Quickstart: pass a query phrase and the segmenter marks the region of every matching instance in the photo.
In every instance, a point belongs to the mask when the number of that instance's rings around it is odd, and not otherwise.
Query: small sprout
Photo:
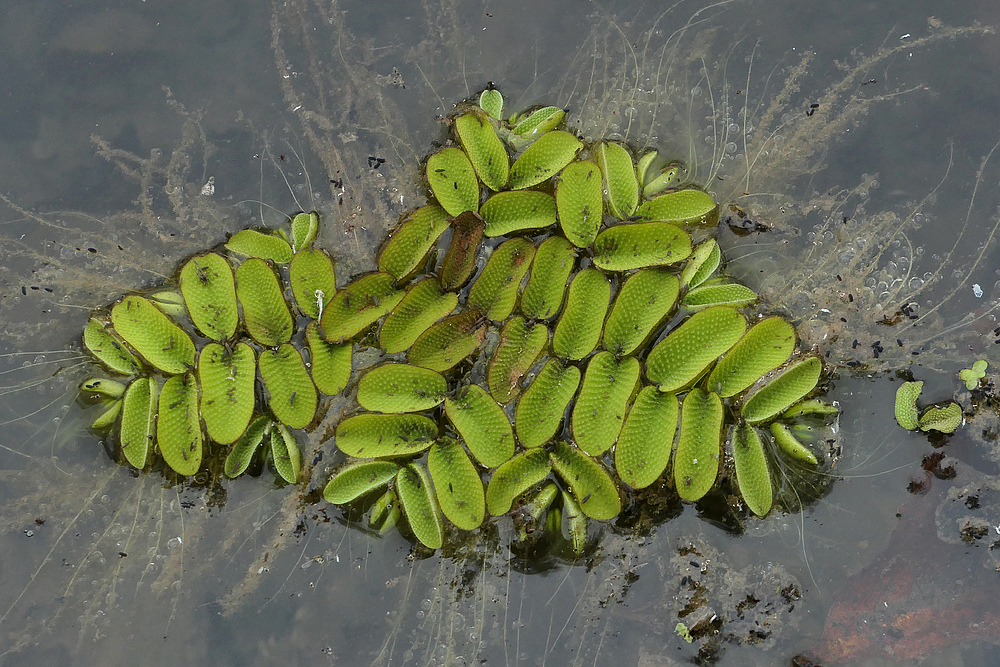
[[[686,625],[682,622],[679,621],[675,626],[674,632],[681,637],[684,641],[688,643],[693,643],[694,639]]]
[[[962,369],[959,373],[960,379],[964,381],[967,389],[971,391],[978,387],[980,381],[985,375],[987,365],[987,361],[983,360],[977,360],[970,369]]]

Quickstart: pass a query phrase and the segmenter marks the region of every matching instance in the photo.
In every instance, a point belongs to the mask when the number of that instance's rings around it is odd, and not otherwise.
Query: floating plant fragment
[[[417,209],[408,215],[392,233],[382,247],[378,261],[378,271],[390,274],[398,280],[403,280],[417,270],[441,235],[448,227],[448,213],[439,205],[429,205]]]
[[[140,470],[145,467],[149,450],[153,443],[156,429],[157,384],[154,378],[140,377],[133,381],[128,387],[122,400],[122,417],[120,435],[120,442],[123,454],[128,462]]]
[[[688,234],[672,224],[660,222],[618,224],[599,233],[593,244],[593,261],[596,266],[606,271],[626,271],[653,266],[662,266],[680,262],[688,257],[691,251],[691,240]]]
[[[727,354],[718,362],[709,375],[706,384],[707,388],[716,392],[723,398],[729,398],[747,389],[767,373],[777,368],[788,360],[794,350],[796,339],[794,328],[783,317],[774,316],[765,319],[752,326]]]
[[[717,394],[695,387],[684,398],[681,409],[680,425],[673,470],[675,487],[681,498],[690,501],[699,501],[714,485],[720,468],[720,441],[724,415],[721,400]]]
[[[399,465],[391,461],[373,460],[352,463],[337,472],[324,488],[323,496],[326,501],[335,504],[342,504],[350,502],[372,491],[388,484],[396,475],[400,469]]]
[[[309,351],[311,376],[317,390],[323,394],[332,396],[339,394],[347,387],[352,370],[352,359],[353,345],[349,342],[337,344],[328,342],[321,337],[315,320],[307,325],[305,333],[305,338]]]
[[[717,205],[710,195],[700,190],[692,189],[685,189],[658,196],[640,205],[635,211],[635,216],[641,221],[661,221],[684,225],[693,224],[710,223],[717,210]]]
[[[224,465],[225,475],[231,478],[237,477],[245,472],[249,466],[258,448],[273,427],[273,422],[265,416],[258,416],[249,426],[246,431],[233,446],[226,458]]]
[[[429,448],[440,432],[438,424],[424,416],[409,414],[384,414],[362,413],[342,420],[338,425],[336,431],[336,446],[347,455],[359,458],[374,458],[408,456],[422,452]]]
[[[683,305],[692,310],[717,305],[728,305],[736,307],[744,307],[757,301],[758,297],[754,291],[739,283],[721,283],[711,282],[689,290],[682,300]]]
[[[211,253],[194,257],[187,261],[180,272],[180,286],[187,309],[193,323],[205,336],[217,341],[226,340],[234,336],[239,320],[237,301],[233,272],[229,262],[218,254]]]
[[[110,404],[91,424],[90,429],[97,431],[101,431],[109,428],[113,426],[122,410],[123,400],[113,400]]]
[[[925,410],[920,416],[919,425],[920,429],[925,432],[934,430],[944,433],[952,433],[962,424],[963,418],[962,408],[956,403],[952,401],[940,406],[933,406]]]
[[[406,413],[430,410],[443,402],[448,389],[447,380],[439,373],[429,369],[407,364],[389,362],[373,368],[366,372],[358,384],[357,400],[362,407],[370,411],[390,413]]]
[[[600,351],[589,360],[578,397],[572,412],[572,429],[575,442],[583,451],[592,456],[600,456],[616,442],[623,426],[628,405],[639,383],[640,363],[633,357],[617,359],[610,352]]]
[[[802,399],[817,386],[822,368],[822,361],[817,357],[807,357],[790,364],[775,377],[768,381],[765,385],[748,396],[743,405],[741,415],[748,423],[759,423],[771,419]]]
[[[305,428],[313,421],[318,403],[316,388],[311,378],[300,353],[293,345],[287,343],[282,345],[276,350],[263,350],[260,354],[258,364],[263,384],[269,395],[268,405],[278,420],[289,427],[298,429]]]
[[[238,255],[272,261],[280,264],[287,263],[292,259],[293,253],[291,245],[282,237],[272,233],[267,233],[252,229],[246,229],[233,234],[225,245],[228,250]]]
[[[502,119],[503,107],[503,97],[499,90],[490,88],[485,90],[480,94],[479,101],[479,106],[496,121]]]
[[[196,354],[194,343],[188,334],[144,297],[136,295],[129,295],[113,307],[111,319],[116,332],[150,364],[166,373],[175,374],[184,372],[194,366]]]
[[[559,107],[551,106],[546,106],[535,110],[518,118],[512,131],[512,136],[517,138],[517,142],[527,143],[556,128],[561,123],[565,116],[565,110]]]
[[[436,493],[439,504],[446,518],[459,528],[465,530],[472,530],[481,525],[485,517],[485,497],[483,485],[478,472],[463,448],[456,440],[449,438],[442,438],[432,445],[428,454],[427,465]]]
[[[555,435],[562,420],[567,407],[575,394],[580,382],[580,370],[575,366],[564,366],[558,359],[549,359],[538,374],[519,399],[515,414],[515,429],[522,444],[529,448],[541,446]]]
[[[593,244],[603,220],[603,179],[599,167],[592,161],[577,161],[569,164],[561,172],[557,183],[555,196],[561,230],[567,239],[577,247],[586,248]]]
[[[420,336],[436,322],[453,312],[458,303],[458,295],[453,292],[443,292],[437,280],[431,277],[423,279],[411,286],[409,290],[383,322],[379,331],[379,344],[388,353],[393,354],[402,352],[411,347]]]
[[[485,232],[486,224],[482,217],[476,212],[468,211],[450,220],[453,233],[449,246],[438,272],[442,290],[458,290],[471,278],[476,266],[476,255],[482,242]]]
[[[675,187],[679,185],[684,171],[681,165],[675,162],[662,169],[660,173],[644,184],[643,189],[643,196],[647,197],[651,197],[670,187]]]
[[[81,392],[86,392],[92,395],[86,398],[93,398],[97,399],[104,398],[121,398],[126,391],[127,385],[121,382],[105,378],[90,378],[83,381],[80,385]]]
[[[278,424],[277,428],[273,428],[270,434],[271,456],[276,470],[281,478],[287,482],[294,484],[297,480],[301,467],[301,453],[297,443],[285,424]]]
[[[447,317],[432,326],[419,336],[408,352],[408,361],[412,364],[441,372],[449,370],[472,354],[484,341],[486,333],[486,322],[482,313],[476,310],[468,310],[461,313]]]
[[[552,469],[548,451],[541,449],[532,449],[515,456],[497,468],[490,479],[486,490],[486,502],[489,513],[494,516],[501,516],[510,510],[514,500],[523,493],[544,480]]]
[[[561,515],[566,521],[573,551],[578,554],[582,554],[585,550],[586,546],[587,530],[587,522],[585,516],[585,512],[582,511],[575,498],[570,494],[563,490],[561,494],[562,502],[562,510]],[[554,516],[560,516],[559,513]]]
[[[729,438],[731,444],[737,485],[747,507],[757,516],[764,517],[771,509],[773,502],[773,487],[762,440],[754,427],[748,424],[744,424],[737,426],[731,426]]]
[[[485,201],[481,207],[480,214],[486,223],[485,236],[490,237],[502,236],[517,232],[542,229],[556,224],[556,201],[550,194],[534,191],[508,191],[495,194]]]
[[[176,473],[186,476],[194,475],[200,469],[203,453],[203,438],[199,416],[198,403],[198,389],[194,377],[191,373],[169,377],[164,384],[160,393],[156,437],[158,448],[164,460]]]
[[[974,362],[970,369],[962,369],[959,373],[959,378],[965,382],[967,390],[972,391],[979,385],[979,380],[986,376],[987,361],[982,359]]]
[[[548,320],[555,316],[561,307],[566,288],[567,280],[575,267],[576,251],[566,239],[553,235],[539,245],[535,254],[527,283],[521,295],[520,310],[529,319]]]
[[[616,485],[602,465],[576,448],[564,442],[557,442],[550,456],[552,467],[569,486],[580,507],[588,517],[598,520],[607,520],[616,517],[621,509],[621,503]]]
[[[547,327],[539,323],[528,323],[521,316],[509,319],[502,329],[499,344],[490,361],[487,371],[487,384],[492,395],[498,403],[505,404],[517,397],[520,393],[520,382],[526,372],[539,359],[549,341],[549,333]]]
[[[405,294],[404,290],[398,288],[392,275],[380,272],[368,275],[358,279],[341,289],[333,298],[327,306],[320,321],[324,336],[329,342],[342,342],[359,334],[396,307]]]
[[[510,166],[509,158],[503,143],[497,135],[487,113],[480,111],[464,114],[454,119],[454,130],[474,169],[485,186],[494,191],[499,191],[507,184]]]
[[[256,372],[256,360],[253,348],[245,342],[239,342],[230,351],[217,343],[210,343],[204,346],[200,352],[197,367],[198,384],[201,390],[200,409],[209,438],[220,444],[234,443],[246,431],[255,406],[254,387]]]
[[[906,430],[916,430],[920,427],[919,414],[916,403],[922,391],[924,381],[915,381],[911,382],[904,382],[897,390],[895,397],[895,417],[898,424]]]
[[[319,216],[316,212],[306,213],[302,212],[293,217],[290,224],[291,228],[292,246],[293,252],[298,253],[307,248],[314,241],[317,236],[319,227]]]
[[[236,290],[243,312],[243,317],[247,333],[259,344],[266,347],[276,347],[289,341],[293,332],[294,324],[283,294],[283,289],[274,270],[268,263],[261,259],[252,258],[243,262],[236,270]]]
[[[141,363],[127,348],[121,337],[114,332],[109,325],[96,318],[92,317],[84,329],[83,338],[84,348],[110,371],[123,375],[135,375],[141,370]]]
[[[400,469],[396,477],[396,489],[403,511],[416,538],[429,549],[437,549],[443,545],[443,524],[440,508],[431,486],[431,481],[423,466],[415,463]]]
[[[307,248],[296,253],[289,264],[289,285],[299,309],[307,316],[313,319],[319,319],[323,311],[336,292],[335,269],[333,260],[323,249]]]
[[[574,159],[583,146],[582,142],[569,132],[554,130],[544,134],[528,147],[514,163],[511,167],[509,184],[510,190],[519,190],[536,185],[554,176]]]
[[[510,459],[514,452],[515,443],[512,426],[501,406],[482,388],[476,385],[468,385],[460,390],[455,397],[446,399],[445,404],[445,413],[477,460],[485,466],[495,467]]]
[[[611,294],[611,285],[603,273],[593,268],[588,268],[577,273],[570,284],[565,307],[557,323],[553,334],[552,347],[555,354],[561,357],[572,360],[582,360],[598,346]]]
[[[438,203],[453,217],[467,211],[478,211],[480,198],[478,181],[475,170],[465,152],[458,148],[450,147],[431,155],[427,162],[426,172],[429,185]]]
[[[746,318],[736,309],[725,306],[717,306],[700,311],[688,318],[652,349],[646,361],[646,375],[650,381],[659,385],[661,391],[673,392],[685,387],[697,379],[714,360],[734,346],[746,330]]]
[[[671,454],[678,421],[678,402],[676,394],[660,392],[656,387],[647,386],[640,391],[629,411],[614,451],[616,470],[620,479],[633,488],[644,488],[654,483],[666,469]]]
[[[602,141],[592,148],[593,158],[599,167],[604,179],[604,186],[607,192],[608,208],[612,215],[621,220],[628,218],[635,212],[639,199],[639,187],[631,155],[624,147],[618,144]]]
[[[771,424],[770,430],[778,449],[793,459],[813,465],[818,465],[818,459],[810,449],[796,438],[790,427],[782,423],[776,422]]]
[[[167,315],[175,319],[181,318],[186,312],[185,301],[183,296],[179,290],[163,289],[147,293],[146,296],[154,305]]]
[[[618,356],[627,356],[638,350],[666,318],[675,305],[679,291],[679,282],[676,276],[661,268],[641,269],[627,278],[620,289],[604,326],[603,339],[604,348]]]
[[[483,311],[489,320],[500,321],[505,320],[513,311],[520,283],[530,267],[536,248],[529,240],[522,238],[513,238],[498,246],[493,252],[479,276],[472,285],[468,297],[468,305]]]

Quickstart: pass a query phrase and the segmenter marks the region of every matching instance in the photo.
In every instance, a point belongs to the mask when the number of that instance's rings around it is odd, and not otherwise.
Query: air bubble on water
[[[868,277],[865,282],[865,286],[871,289],[875,287],[876,285],[876,280],[872,277]]]
[[[734,153],[737,149],[737,145],[733,142],[729,142],[726,146],[726,151],[730,153]]]
[[[421,604],[421,608],[426,611],[430,609],[432,604],[432,600],[428,598],[426,598],[422,600]]]
[[[731,123],[728,127],[729,132],[736,133],[737,131],[738,133],[740,128],[738,124],[734,123]]]
[[[692,97],[696,98],[700,96],[702,93],[702,89],[698,86],[696,86],[692,88],[690,92]]]
[[[884,302],[889,300],[891,295],[888,291],[883,291],[879,296],[879,300]]]
[[[952,277],[957,280],[960,280],[964,276],[964,272],[960,269],[955,269],[952,274]]]
[[[912,277],[908,284],[911,289],[916,289],[922,286],[924,282],[921,278],[917,277]]]
[[[167,548],[170,550],[174,550],[182,545],[182,540],[178,537],[172,537],[167,543]]]

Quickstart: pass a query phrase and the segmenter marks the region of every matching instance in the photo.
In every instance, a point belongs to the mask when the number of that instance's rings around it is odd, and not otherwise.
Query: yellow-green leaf
[[[315,416],[318,400],[315,386],[306,368],[300,352],[290,344],[286,343],[275,350],[264,350],[260,353],[259,362],[260,374],[269,396],[268,405],[279,421],[292,428],[303,429],[312,422]]]
[[[466,211],[478,211],[480,197],[479,184],[474,168],[465,152],[458,148],[450,147],[431,155],[427,162],[426,173],[429,185],[438,202],[450,216],[457,216]]]
[[[517,397],[521,391],[520,382],[526,372],[540,357],[548,344],[549,334],[547,327],[540,323],[528,323],[521,317],[513,317],[502,328],[500,341],[488,366],[487,373],[487,384],[493,397],[498,403],[505,404]]]
[[[291,235],[293,252],[297,253],[307,248],[315,239],[318,233],[319,225],[319,215],[315,212],[307,213],[303,212],[294,216],[291,220]]]
[[[680,428],[673,469],[676,490],[683,500],[696,501],[703,497],[714,485],[720,468],[720,441],[723,423],[723,406],[718,395],[696,387],[685,396],[681,409]]]
[[[717,305],[730,305],[736,307],[744,307],[757,301],[758,297],[754,291],[739,283],[727,283],[720,282],[701,285],[689,290],[682,300],[683,304],[691,310]]]
[[[311,377],[318,391],[329,396],[340,394],[346,388],[351,376],[353,344],[348,342],[338,344],[326,342],[319,332],[316,321],[307,324],[305,338],[309,350]]]
[[[556,224],[556,201],[550,194],[534,191],[507,191],[495,194],[485,201],[479,211],[486,224],[485,236],[490,237],[502,236],[517,232],[547,228]]]
[[[794,327],[781,316],[773,316],[756,323],[718,363],[711,372],[706,383],[707,388],[717,392],[722,398],[729,398],[747,389],[767,373],[777,368],[789,358],[794,350],[796,339]]]
[[[593,244],[593,261],[596,266],[607,271],[625,271],[652,266],[661,266],[677,263],[687,258],[691,251],[691,240],[688,234],[672,224],[660,222],[632,223],[615,225],[599,233]]]
[[[157,384],[154,378],[140,377],[133,381],[128,387],[122,400],[122,416],[120,438],[122,452],[129,463],[140,470],[146,466],[149,449],[153,443],[156,428]]]
[[[495,467],[510,459],[514,452],[515,443],[513,429],[502,407],[482,388],[476,385],[468,385],[460,390],[454,398],[446,398],[445,403],[445,413],[478,461],[488,467]]]
[[[440,372],[449,370],[472,354],[484,341],[487,329],[486,320],[482,313],[476,310],[467,310],[458,314],[447,317],[432,326],[419,336],[410,349],[407,356],[409,363]]]
[[[492,190],[498,191],[504,188],[508,179],[510,164],[506,149],[498,136],[487,114],[482,112],[472,112],[460,116],[454,120],[454,129],[460,143],[465,150],[472,165],[483,184]]]
[[[235,333],[239,320],[233,271],[228,261],[214,252],[194,257],[187,261],[180,272],[180,286],[188,312],[194,325],[207,337],[219,341],[231,338]]]
[[[194,475],[200,469],[203,453],[203,438],[199,416],[198,389],[192,373],[169,377],[162,387],[159,399],[159,409],[157,419],[157,441],[160,452],[167,465],[180,475],[189,476]]]
[[[439,205],[429,205],[417,209],[405,217],[383,245],[378,260],[378,271],[393,275],[397,280],[402,280],[414,273],[422,264],[428,253],[448,226],[448,213]]]
[[[98,400],[102,398],[121,398],[125,392],[126,386],[124,383],[106,378],[89,378],[80,383],[80,390],[83,397],[88,400]]]
[[[642,221],[656,221],[669,222],[677,224],[700,224],[717,220],[717,204],[708,194],[702,191],[693,189],[685,189],[658,196],[640,205],[635,211],[635,215]]]
[[[123,375],[135,375],[141,371],[141,363],[109,325],[99,319],[92,317],[84,329],[83,342],[85,349],[107,368],[111,371]]]
[[[922,391],[923,381],[905,382],[897,389],[895,397],[895,418],[899,425],[908,430],[917,430],[920,425],[916,403]]]
[[[589,517],[598,520],[607,520],[616,517],[621,509],[621,503],[616,485],[602,465],[578,449],[564,442],[557,442],[550,456],[553,469],[568,484],[575,499],[584,513]]]
[[[362,277],[347,285],[336,294],[327,306],[320,321],[324,336],[329,342],[340,343],[359,334],[396,307],[406,293],[403,289],[398,288],[392,275],[387,273],[374,273]]]
[[[919,425],[921,430],[925,432],[935,430],[944,433],[953,433],[962,424],[963,418],[962,408],[956,403],[952,401],[942,406],[933,406],[924,411],[920,417]]]
[[[460,289],[471,277],[476,267],[476,257],[483,240],[486,223],[478,213],[470,211],[461,214],[450,221],[453,232],[448,248],[439,268],[439,278],[442,289],[451,291]]]
[[[570,284],[565,308],[557,323],[553,334],[552,347],[555,354],[566,359],[577,360],[583,359],[596,348],[600,339],[611,294],[611,284],[602,272],[591,267],[577,273]]]
[[[262,346],[276,347],[290,340],[294,326],[293,321],[283,294],[283,289],[272,267],[262,259],[247,259],[236,269],[237,295],[242,306],[244,323],[247,331],[252,338]]]
[[[374,460],[352,463],[339,470],[327,484],[324,489],[323,496],[326,501],[333,504],[345,504],[386,485],[395,477],[401,467],[392,461]]]
[[[118,334],[150,364],[168,374],[182,373],[195,365],[195,346],[189,335],[144,297],[130,294],[112,308],[112,323]]]
[[[581,248],[589,247],[595,240],[603,220],[603,181],[600,169],[593,161],[579,161],[568,164],[560,174],[556,187],[555,196],[561,230],[568,240],[574,245]]]
[[[647,268],[639,271],[627,278],[620,288],[604,327],[603,340],[604,348],[618,356],[627,356],[639,349],[643,342],[649,339],[673,309],[679,292],[679,282],[676,276],[666,270],[655,268]]]
[[[680,280],[683,287],[694,288],[705,282],[718,268],[721,262],[721,249],[714,238],[710,238],[695,246],[688,261],[681,272]]]
[[[727,351],[742,337],[746,329],[746,321],[743,315],[733,308],[725,306],[717,306],[697,312],[682,323],[653,348],[648,357],[646,373],[649,380],[659,385],[661,391],[674,392],[688,385],[699,377],[714,360]]]
[[[199,355],[197,369],[198,383],[201,389],[200,408],[209,438],[220,444],[234,443],[247,430],[255,405],[254,387],[256,376],[256,360],[253,348],[245,342],[239,342],[230,351],[217,343],[210,343],[204,346]]]
[[[373,458],[407,456],[424,451],[429,448],[438,435],[439,429],[435,421],[423,416],[410,414],[402,415],[363,413],[342,420],[338,425],[336,431],[336,446],[344,453],[357,458]]]
[[[473,530],[481,525],[485,517],[485,495],[482,481],[477,470],[463,448],[456,440],[449,438],[442,438],[431,446],[428,456],[427,464],[440,506],[446,518],[459,528],[465,530]]]
[[[441,516],[441,511],[431,485],[431,481],[425,469],[418,464],[411,464],[397,472],[396,489],[403,511],[416,538],[429,549],[439,549],[443,544],[443,522]]]
[[[540,244],[535,254],[526,286],[521,295],[520,310],[528,319],[550,320],[559,312],[566,289],[566,283],[576,264],[576,252],[571,243],[561,236],[553,235]]]
[[[272,261],[279,263],[287,263],[292,259],[293,253],[291,245],[283,238],[275,234],[251,229],[246,229],[233,234],[225,245],[229,251],[238,255]]]
[[[515,413],[515,427],[518,437],[524,446],[529,448],[541,446],[555,436],[560,425],[567,407],[575,394],[580,382],[580,370],[575,366],[564,366],[558,359],[550,359],[520,397]]]
[[[429,410],[442,403],[448,390],[448,383],[441,374],[429,369],[407,364],[389,362],[368,370],[361,379],[358,385],[357,401],[365,409],[376,412],[395,413],[417,412]]]
[[[786,425],[781,423],[776,422],[771,424],[770,429],[776,445],[783,452],[787,455],[797,460],[813,465],[818,465],[818,460],[814,453],[794,436],[790,428]]]
[[[98,417],[91,423],[90,428],[95,431],[102,431],[113,426],[122,410],[123,400],[114,400],[104,404],[104,409]]]
[[[286,426],[282,424],[278,424],[277,428],[273,428],[270,435],[271,455],[275,468],[279,475],[284,481],[293,484],[297,481],[301,466],[301,453],[297,443],[293,436]]]
[[[520,283],[530,267],[535,251],[535,247],[532,242],[524,238],[513,238],[503,243],[494,250],[482,271],[471,287],[468,298],[469,306],[482,310],[490,320],[499,321],[505,320],[511,313],[515,304]]]
[[[775,377],[769,381],[765,385],[748,396],[743,405],[741,415],[748,423],[758,423],[766,421],[776,416],[803,398],[816,387],[822,368],[822,361],[817,357],[807,357],[790,364]]]
[[[412,346],[419,336],[429,329],[433,324],[452,312],[458,304],[458,295],[453,292],[443,292],[437,280],[429,276],[412,285],[400,302],[384,320],[379,330],[379,343],[387,353],[394,354],[401,352]]]
[[[730,427],[730,433],[737,486],[748,508],[756,515],[760,517],[767,515],[773,505],[773,488],[767,461],[761,438],[754,427],[748,424]]]
[[[248,427],[244,434],[234,444],[226,458],[224,465],[224,471],[227,477],[234,478],[244,473],[249,466],[256,451],[272,428],[274,423],[268,417],[260,416],[255,419]]]
[[[615,446],[615,467],[620,478],[634,489],[644,488],[655,482],[665,470],[671,454],[678,421],[678,401],[675,394],[660,392],[655,386],[647,386],[640,391],[627,415],[618,441]]]
[[[499,90],[493,89],[487,89],[481,92],[479,99],[479,106],[495,120],[499,120],[502,118],[503,106],[503,97]]]
[[[486,493],[486,502],[489,513],[494,516],[501,516],[510,510],[513,502],[517,497],[543,480],[548,476],[551,466],[548,452],[542,449],[532,449],[514,457],[496,469],[489,481]]]
[[[323,249],[307,248],[298,251],[292,259],[289,268],[289,284],[299,309],[307,316],[314,319],[320,319],[323,310],[336,293],[335,269],[333,260]]]
[[[572,134],[564,131],[549,131],[541,136],[524,151],[511,167],[509,185],[512,190],[524,189],[538,184],[558,174],[560,170],[572,161],[584,144]]]
[[[621,431],[629,403],[638,385],[641,365],[635,358],[629,357],[618,360],[610,352],[602,351],[594,355],[588,363],[578,398],[572,412],[572,429],[575,442],[585,452],[593,456],[599,456],[616,442]]]
[[[627,149],[618,144],[601,141],[592,150],[593,157],[603,175],[610,213],[621,221],[630,217],[636,209],[639,199],[639,186],[632,158]]]

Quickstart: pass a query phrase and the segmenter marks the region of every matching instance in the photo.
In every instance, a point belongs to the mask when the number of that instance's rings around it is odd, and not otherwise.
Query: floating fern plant
[[[820,357],[798,351],[794,327],[780,316],[762,316],[753,290],[720,276],[723,255],[712,235],[719,209],[709,193],[681,181],[684,169],[648,150],[637,157],[629,146],[603,140],[589,146],[562,128],[565,110],[546,106],[504,120],[502,95],[491,88],[474,103],[460,104],[450,121],[455,142],[426,159],[430,203],[404,216],[379,252],[378,269],[336,289],[331,257],[312,246],[319,221],[314,213],[293,216],[291,234],[246,229],[229,239],[225,254],[209,253],[189,259],[181,271],[180,294],[162,290],[160,301],[133,294],[93,318],[84,333],[85,347],[113,374],[133,377],[131,383],[91,377],[82,390],[106,406],[92,426],[115,433],[123,458],[138,468],[148,467],[154,450],[179,474],[198,472],[206,439],[223,446],[227,476],[245,472],[262,443],[268,444],[276,473],[291,482],[299,475],[299,452],[291,432],[315,422],[320,394],[337,394],[352,386],[352,344],[362,338],[377,342],[385,354],[356,381],[356,408],[336,425],[335,444],[346,457],[323,490],[327,502],[367,508],[371,527],[382,532],[402,522],[425,547],[440,548],[451,530],[475,531],[491,517],[515,511],[522,532],[562,531],[578,554],[587,548],[588,521],[613,521],[645,488],[697,503],[725,480],[754,515],[770,513],[789,466],[820,472],[837,408],[814,397],[824,369]],[[178,326],[185,310],[196,336]]]

